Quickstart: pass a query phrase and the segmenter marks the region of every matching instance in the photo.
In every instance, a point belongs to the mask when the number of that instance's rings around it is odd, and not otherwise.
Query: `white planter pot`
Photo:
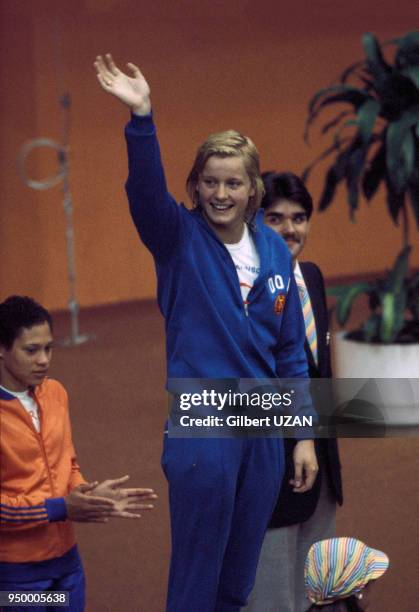
[[[354,392],[366,389],[365,394],[362,398],[378,404],[387,424],[401,426],[419,425],[419,344],[400,344],[384,345],[359,342],[344,338],[345,332],[339,332],[332,335],[332,349],[334,357],[334,377],[341,379],[352,379],[345,384],[344,380],[339,383],[339,400],[343,402],[354,397]],[[366,379],[374,379],[373,383],[368,385]]]
[[[334,372],[336,377],[341,378],[419,378],[419,344],[394,344],[388,345],[364,343],[346,339],[345,332],[338,332],[332,335],[332,348],[334,352]]]

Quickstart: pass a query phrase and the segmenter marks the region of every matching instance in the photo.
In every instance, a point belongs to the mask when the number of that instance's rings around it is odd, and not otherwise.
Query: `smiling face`
[[[208,223],[224,243],[238,243],[242,237],[249,200],[256,193],[246,170],[243,158],[239,156],[224,157],[218,156],[210,156],[199,176],[196,188],[203,213]]]
[[[39,385],[45,377],[49,369],[52,353],[52,343],[53,341],[51,329],[47,321],[43,323],[34,325],[29,328],[22,328],[19,334],[14,341],[10,349],[0,346],[0,384],[11,391],[24,391],[29,387]]]
[[[310,223],[308,219],[307,213],[301,204],[288,200],[280,199],[273,203],[272,205],[265,209],[264,218],[265,223],[281,236],[285,240],[290,251],[294,263],[304,247],[310,227]]]

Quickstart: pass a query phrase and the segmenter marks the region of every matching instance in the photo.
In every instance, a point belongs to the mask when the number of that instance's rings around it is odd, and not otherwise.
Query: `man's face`
[[[265,223],[280,235],[286,242],[291,253],[294,263],[303,249],[306,241],[310,226],[306,211],[300,203],[282,199],[275,202],[269,208],[265,209],[264,216]]]
[[[238,242],[242,236],[244,220],[250,197],[255,193],[241,156],[226,157],[210,156],[207,161],[199,177],[197,189],[204,216],[209,224],[221,237],[226,242]]]
[[[8,351],[4,346],[0,346],[0,383],[5,387],[11,391],[24,391],[29,387],[39,385],[45,377],[49,369],[52,353],[52,346],[53,338],[49,323],[45,322],[28,328],[22,328],[19,335],[15,340],[12,346]]]

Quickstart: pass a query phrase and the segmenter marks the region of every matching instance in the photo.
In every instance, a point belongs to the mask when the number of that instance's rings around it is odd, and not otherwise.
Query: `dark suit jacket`
[[[284,439],[285,453],[285,473],[278,500],[269,525],[270,529],[286,526],[305,521],[313,514],[319,498],[322,474],[327,476],[331,492],[340,505],[343,501],[340,464],[336,438],[314,440],[320,469],[318,476],[312,489],[303,494],[293,493],[289,480],[293,477],[294,471],[292,454],[296,441],[292,439]],[[309,369],[309,377],[314,378],[331,378],[332,374],[331,370],[330,351],[328,339],[328,315],[324,285],[324,281],[320,269],[312,262],[303,262],[300,266],[310,298],[316,325],[318,348],[318,365],[316,365],[307,341],[305,347]]]

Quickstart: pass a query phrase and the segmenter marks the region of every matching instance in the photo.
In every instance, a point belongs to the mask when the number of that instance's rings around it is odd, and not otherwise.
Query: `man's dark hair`
[[[313,211],[313,205],[312,198],[301,179],[296,175],[290,172],[277,173],[277,172],[270,171],[262,173],[262,177],[265,189],[265,194],[261,202],[261,207],[267,209],[279,200],[288,200],[300,204],[304,209],[309,220]]]
[[[47,322],[52,331],[53,326],[51,315],[46,309],[29,297],[19,296],[10,296],[4,302],[0,303],[0,344],[8,350],[10,350],[14,342],[21,332],[22,328],[30,328],[36,325]]]

